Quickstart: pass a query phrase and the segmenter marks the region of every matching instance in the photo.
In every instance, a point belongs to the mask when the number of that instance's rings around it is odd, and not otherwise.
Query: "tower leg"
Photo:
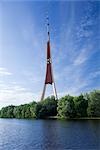
[[[44,84],[43,92],[41,98],[41,102],[44,98],[46,89],[46,84]]]
[[[55,82],[52,84],[53,88],[54,95],[56,100],[58,99],[57,94],[55,83]]]

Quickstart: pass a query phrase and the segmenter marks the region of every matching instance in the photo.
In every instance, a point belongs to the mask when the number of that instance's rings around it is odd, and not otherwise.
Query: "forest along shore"
[[[0,118],[16,118],[20,119],[29,118],[33,118],[40,119],[38,118],[49,119],[100,119],[100,90],[95,90],[89,93],[83,94],[82,94],[78,96],[73,96],[67,95],[63,97],[62,96],[59,100],[55,100],[55,98],[54,96],[48,97],[44,100],[39,102],[36,102],[34,101],[28,104],[21,105],[17,106],[9,105],[11,106],[3,107],[0,111]]]

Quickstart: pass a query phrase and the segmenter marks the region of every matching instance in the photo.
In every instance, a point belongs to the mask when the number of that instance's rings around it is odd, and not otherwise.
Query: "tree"
[[[96,90],[92,92],[89,93],[91,94],[88,94],[88,106],[87,113],[88,111],[88,116],[95,117],[100,117],[100,90]]]
[[[86,100],[82,94],[80,96],[74,97],[75,109],[77,118],[78,117],[86,117],[87,115],[87,111],[88,103],[87,98]]]
[[[0,111],[0,117],[5,118],[35,118],[35,108],[36,102],[32,102],[32,103],[22,105],[16,106],[14,106],[10,105],[12,106],[3,107]]]
[[[37,103],[33,101],[33,102],[30,103],[30,106],[31,118],[35,118],[36,117],[35,112],[35,108]]]
[[[42,104],[45,108],[47,110],[46,114],[48,115],[46,116],[56,116],[57,114],[57,99],[56,101],[54,96],[50,96],[52,97],[47,97],[42,103]]]
[[[14,109],[13,113],[14,113],[15,118],[22,118],[22,113],[21,115],[22,109],[22,105],[18,106],[17,105]]]
[[[3,118],[14,118],[13,109],[14,111],[15,106],[11,105],[12,106],[3,107],[0,112],[0,117]]]
[[[45,115],[46,110],[44,109],[41,102],[37,103],[37,104],[35,108],[35,112],[36,118],[43,118]]]
[[[35,108],[35,114],[37,118],[45,118],[50,116],[54,116],[57,115],[57,100],[55,100],[54,96],[50,96],[52,97],[49,97],[42,101],[38,103],[37,104]]]
[[[15,118],[35,118],[35,108],[36,102],[32,102],[32,103],[21,105],[15,107],[14,110],[14,114]]]
[[[73,118],[75,115],[74,101],[73,100],[74,97],[72,96],[67,95],[67,96],[61,98],[58,102],[58,107],[57,108],[58,112],[58,116],[62,118],[67,118],[65,117],[69,118]]]

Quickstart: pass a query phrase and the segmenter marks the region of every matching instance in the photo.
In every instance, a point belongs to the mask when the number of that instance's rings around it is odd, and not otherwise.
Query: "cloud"
[[[84,48],[74,61],[74,65],[79,65],[83,63],[87,60],[87,57],[85,53],[86,51]]]
[[[92,50],[92,46],[88,44],[88,45],[84,47],[86,48],[84,48],[80,51],[78,56],[76,57],[74,61],[74,65],[80,65],[86,62],[86,60],[92,55],[91,48]]]
[[[9,76],[13,74],[10,72],[5,68],[2,68],[1,66],[0,71],[0,76]]]
[[[42,76],[40,76],[40,73],[36,72],[34,76],[34,71],[32,70],[26,70],[28,71],[23,71],[22,73],[24,77],[29,81],[27,82],[30,82],[34,84],[38,84],[39,83],[43,80]],[[45,68],[44,67],[44,69],[45,69]]]
[[[97,70],[97,71],[90,73],[89,78],[92,79],[98,77],[100,77],[100,70]]]
[[[28,103],[33,101],[34,100],[38,100],[39,97],[37,96],[40,94],[36,93],[33,93],[32,90],[25,88],[20,85],[18,85],[14,83],[14,84],[12,83],[8,85],[2,83],[1,85],[0,83],[0,108],[6,106],[13,104],[14,105],[18,105]]]
[[[66,94],[77,95],[84,91],[83,89],[90,84],[90,80],[88,80],[85,78],[83,78],[83,66],[79,67],[81,66],[77,66],[73,64],[71,64],[67,66],[63,68],[63,69],[58,75],[58,79],[56,79],[56,84],[57,82],[58,87],[63,87],[59,89],[58,94],[61,95]]]

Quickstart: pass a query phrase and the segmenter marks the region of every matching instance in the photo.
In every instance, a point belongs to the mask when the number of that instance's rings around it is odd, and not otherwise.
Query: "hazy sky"
[[[30,1],[2,0],[2,3],[0,0],[0,107],[12,104],[16,105],[30,102],[34,100],[40,100],[44,82],[46,69],[46,45],[47,39],[46,26],[46,22],[47,10],[49,17],[50,22],[51,42],[51,46],[53,65],[53,69],[58,95],[61,96],[70,93],[68,94],[76,95],[82,92],[84,93],[92,90],[100,88],[100,2],[86,1],[54,1],[56,2],[48,1]],[[46,95],[52,94],[52,88],[49,84]]]

